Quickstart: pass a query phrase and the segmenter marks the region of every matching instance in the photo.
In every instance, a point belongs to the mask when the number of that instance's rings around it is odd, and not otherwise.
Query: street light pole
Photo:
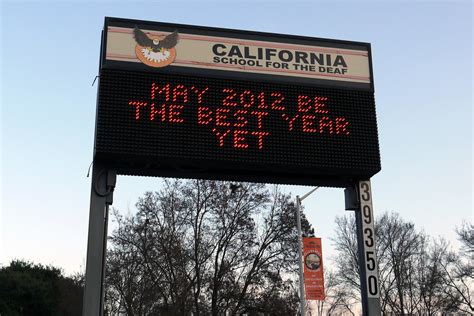
[[[299,257],[298,255],[299,261],[298,259],[299,265],[299,274],[300,296],[300,308],[301,316],[305,316],[305,294],[304,287],[303,266],[303,262],[302,253],[303,255],[302,244],[303,242],[302,237],[301,218],[300,214],[301,206],[301,202],[307,197],[318,189],[320,187],[316,187],[301,197],[296,196],[296,216],[297,222],[298,244],[298,249]]]

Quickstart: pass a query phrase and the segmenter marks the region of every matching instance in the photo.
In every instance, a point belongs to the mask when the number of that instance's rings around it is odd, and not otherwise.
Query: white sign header
[[[159,68],[170,66],[185,67],[269,75],[370,84],[369,50],[344,49],[333,47],[313,46],[271,41],[255,40],[182,33],[178,29],[174,32],[164,32],[153,30],[112,26],[108,26],[107,31],[105,60],[138,63],[142,63],[150,67]]]

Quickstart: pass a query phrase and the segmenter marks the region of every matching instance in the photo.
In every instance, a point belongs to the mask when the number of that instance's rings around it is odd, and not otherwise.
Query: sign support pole
[[[365,181],[360,181],[354,186],[345,189],[345,196],[346,210],[354,210],[356,219],[356,229],[357,237],[360,272],[361,299],[363,315],[370,316],[377,316],[381,315],[379,278],[378,273],[378,262],[376,256],[374,220],[372,202],[372,196],[370,180]]]
[[[82,315],[87,316],[101,316],[103,313],[103,300],[104,292],[103,287],[105,271],[106,246],[107,242],[108,210],[113,201],[113,193],[116,181],[116,172],[108,169],[104,166],[94,162],[92,174],[90,209],[86,268]]]

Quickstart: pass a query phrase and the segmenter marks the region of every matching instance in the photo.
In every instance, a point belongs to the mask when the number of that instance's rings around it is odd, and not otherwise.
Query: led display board
[[[106,18],[103,36],[96,128],[95,159],[108,165],[120,174],[214,179],[336,186],[345,186],[356,180],[369,178],[380,170],[380,160],[369,44],[284,35],[110,18]]]

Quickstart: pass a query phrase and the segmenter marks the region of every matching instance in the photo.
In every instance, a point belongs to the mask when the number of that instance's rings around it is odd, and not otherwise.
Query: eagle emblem
[[[171,34],[164,36],[154,36],[147,34],[135,26],[133,33],[136,42],[135,53],[138,59],[145,64],[152,67],[164,67],[172,63],[175,59],[176,55],[176,51],[175,47],[178,41],[178,33],[176,30]]]

